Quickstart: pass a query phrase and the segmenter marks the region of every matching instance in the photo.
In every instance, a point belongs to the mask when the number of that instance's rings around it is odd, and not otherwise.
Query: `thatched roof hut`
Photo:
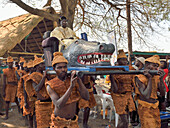
[[[43,50],[41,44],[43,37],[44,32],[53,30],[55,26],[54,27],[54,22],[36,15],[29,14],[26,14],[19,16],[3,21],[0,22],[0,57],[6,57],[9,55],[17,57],[24,56],[29,58],[31,56],[27,56],[29,55],[37,53],[40,55],[43,54]]]

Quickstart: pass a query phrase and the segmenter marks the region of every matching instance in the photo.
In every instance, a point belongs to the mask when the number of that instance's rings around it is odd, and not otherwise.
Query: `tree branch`
[[[42,10],[33,8],[26,4],[20,0],[9,0],[16,4],[23,9],[32,14],[40,16],[53,21],[57,21],[59,17],[59,14],[52,14],[50,13],[52,9],[55,10],[51,7],[44,10],[48,10],[46,11]]]
[[[47,3],[42,7],[51,6],[51,4],[52,0],[48,0]]]

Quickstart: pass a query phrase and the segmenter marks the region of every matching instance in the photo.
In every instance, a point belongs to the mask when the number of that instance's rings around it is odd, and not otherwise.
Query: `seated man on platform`
[[[71,28],[67,27],[68,22],[66,17],[64,16],[62,16],[59,20],[59,22],[61,26],[59,27],[57,27],[51,32],[50,37],[55,37],[60,41],[59,46],[59,50],[61,50],[61,46],[64,45],[66,49],[66,47],[67,47],[73,42],[78,39],[78,38],[75,33]]]
[[[67,74],[67,65],[68,61],[66,60],[61,52],[56,52],[55,51],[54,56],[52,63],[53,68],[56,72],[57,76],[53,79],[47,82],[46,83],[47,87],[47,91],[49,94],[55,107],[54,108],[53,115],[52,113],[51,118],[52,124],[51,122],[51,127],[57,128],[59,127],[63,128],[67,127],[72,128],[78,128],[78,117],[76,114],[77,106],[77,102],[82,98],[86,100],[89,100],[89,94],[81,79],[74,74],[77,72],[73,71],[70,78]]]

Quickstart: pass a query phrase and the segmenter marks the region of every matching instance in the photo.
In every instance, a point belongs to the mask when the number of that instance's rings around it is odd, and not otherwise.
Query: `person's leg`
[[[37,128],[36,115],[34,113],[33,118],[34,127]]]
[[[76,106],[76,115],[78,115],[80,110],[79,105],[79,103],[77,103]]]
[[[87,125],[88,121],[90,112],[90,108],[89,107],[85,107],[87,108],[84,108],[84,112],[83,121],[83,128],[88,128],[88,123]]]
[[[24,116],[25,122],[25,126],[28,126],[29,124],[28,119],[28,115],[26,115]]]
[[[128,128],[128,118],[127,114],[121,114],[123,115],[119,115],[120,119],[118,123],[118,124],[117,128]]]
[[[136,121],[136,119],[137,111],[132,111],[132,114],[131,123],[135,123]]]
[[[29,115],[29,128],[33,128],[33,115]]]
[[[3,103],[4,101],[2,95],[0,93],[0,115],[4,115],[5,114],[1,112],[3,108]]]
[[[18,109],[18,113],[20,113],[20,108],[19,104],[18,99],[19,98],[15,97],[15,102],[17,105]]]
[[[8,113],[10,101],[6,101],[6,109],[5,107],[6,111],[6,117],[3,119],[7,120],[8,118]]]

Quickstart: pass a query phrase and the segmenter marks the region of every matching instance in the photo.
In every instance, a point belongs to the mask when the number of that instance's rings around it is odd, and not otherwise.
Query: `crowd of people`
[[[88,128],[88,121],[90,109],[97,105],[93,94],[95,88],[93,86],[95,83],[95,77],[89,76],[85,76],[82,78],[76,75],[76,71],[72,71],[70,76],[67,73],[67,66],[68,62],[63,56],[62,52],[54,52],[55,51],[60,51],[61,47],[59,46],[53,52],[52,60],[51,64],[56,75],[47,74],[48,70],[45,70],[45,62],[41,57],[39,58],[35,55],[33,60],[26,61],[22,56],[16,67],[13,67],[13,59],[10,55],[7,59],[8,68],[3,69],[3,93],[2,95],[6,104],[5,107],[5,121],[9,118],[8,114],[9,104],[16,101],[19,113],[21,110],[26,122],[28,122],[30,128],[36,127],[39,128],[79,128],[78,119],[79,109],[84,108],[83,124],[83,128]],[[169,81],[168,76],[168,68],[167,60],[161,60],[157,54],[148,58],[137,57],[134,65],[129,65],[127,57],[123,50],[118,50],[116,66],[129,66],[129,70],[143,70],[143,74],[121,74],[107,75],[106,78],[107,83],[111,83],[110,91],[116,111],[120,118],[117,128],[128,128],[129,122],[129,115],[131,118],[131,122],[137,122],[143,128],[160,128],[161,126],[160,111],[166,111],[166,106],[170,106],[170,98],[168,85]],[[57,36],[58,44],[65,43],[64,40],[77,38],[74,32],[70,29],[66,27],[67,18],[62,17],[60,22],[62,26],[57,28],[51,33],[52,38],[55,35],[60,35],[60,38]],[[44,44],[51,39],[50,33],[45,33],[47,34],[44,38]],[[152,74],[149,70],[158,70],[157,74]],[[44,57],[48,59],[48,56]]]
[[[29,121],[29,127],[31,128],[35,127],[42,128],[50,127],[63,128],[69,127],[74,128],[78,127],[78,115],[79,109],[84,108],[84,113],[83,126],[84,128],[88,127],[88,119],[90,111],[96,104],[93,92],[93,86],[95,83],[95,78],[88,76],[81,78],[79,78],[74,70],[69,77],[67,74],[67,64],[68,62],[64,57],[61,52],[55,52],[53,56],[52,66],[56,73],[56,75],[47,74],[47,70],[45,70],[44,60],[35,56],[33,60],[26,62],[24,58],[20,57],[19,66],[19,70],[17,67],[13,67],[13,59],[10,55],[7,59],[8,68],[3,69],[4,82],[3,85],[3,95],[6,105],[5,120],[9,118],[8,114],[9,104],[15,101],[18,107],[18,111],[22,111],[23,116],[25,117],[25,121]],[[135,66],[129,66],[129,70],[144,70],[143,74],[128,74],[120,75],[116,74],[107,76],[105,80],[111,83],[110,91],[117,114],[119,114],[120,119],[118,123],[118,128],[128,127],[129,123],[129,116],[131,116],[131,121],[135,121],[140,122],[141,127],[145,128],[149,126],[155,128],[161,128],[160,111],[165,111],[167,106],[169,106],[169,96],[164,92],[169,92],[167,84],[168,82],[166,78],[168,75],[167,62],[164,60],[160,60],[159,55],[155,55],[146,59],[136,58]],[[123,50],[119,50],[119,53],[117,57],[117,65],[119,66],[128,65],[128,60]],[[154,75],[149,72],[151,70],[158,70],[158,74]],[[134,118],[135,114],[139,115],[139,118]]]

